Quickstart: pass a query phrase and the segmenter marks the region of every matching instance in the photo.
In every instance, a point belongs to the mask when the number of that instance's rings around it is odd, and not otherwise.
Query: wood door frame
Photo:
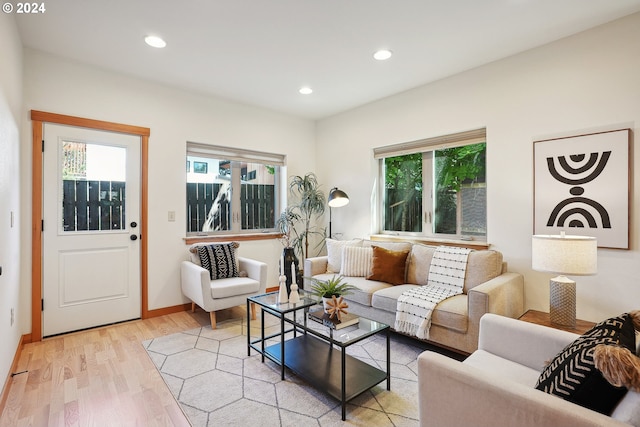
[[[42,255],[43,183],[43,127],[45,123],[51,123],[133,135],[141,137],[141,191],[140,195],[141,203],[140,209],[141,257],[140,261],[141,275],[140,279],[141,293],[141,315],[143,319],[150,317],[148,308],[148,240],[147,236],[148,190],[148,147],[150,132],[149,128],[128,125],[64,115],[33,110],[29,113],[32,123],[32,255],[31,288],[32,292],[31,305],[31,342],[42,341]]]

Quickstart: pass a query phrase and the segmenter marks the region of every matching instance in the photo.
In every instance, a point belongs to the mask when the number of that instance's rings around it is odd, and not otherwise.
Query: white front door
[[[140,167],[141,139],[137,136],[68,126],[44,124],[43,180],[43,337],[141,317],[140,239]]]

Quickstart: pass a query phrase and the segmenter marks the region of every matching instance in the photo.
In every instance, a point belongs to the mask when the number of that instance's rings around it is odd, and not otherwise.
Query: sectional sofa
[[[349,305],[349,312],[394,326],[398,298],[405,290],[426,284],[433,255],[436,247],[416,243],[361,240],[340,241],[327,239],[327,256],[305,259],[303,276],[324,279],[339,275],[345,276],[345,281],[357,287],[354,292],[343,297]],[[500,252],[493,250],[473,250],[468,257],[463,293],[440,302],[433,312],[428,341],[443,347],[467,354],[477,350],[480,318],[486,313],[495,313],[503,316],[517,318],[524,312],[524,280],[521,274],[509,272]],[[371,279],[371,272],[376,267],[373,263],[373,245],[395,252],[408,252],[405,263],[385,272],[394,275],[398,283]],[[307,290],[310,283],[305,282]]]

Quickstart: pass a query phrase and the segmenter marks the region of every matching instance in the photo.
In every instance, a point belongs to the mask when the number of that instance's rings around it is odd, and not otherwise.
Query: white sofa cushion
[[[496,277],[503,273],[503,257],[502,253],[494,250],[474,250],[469,255],[466,269],[467,273],[464,286],[464,293],[466,293],[471,289]]]
[[[411,250],[413,244],[409,242],[391,242],[381,241],[363,240],[361,245],[365,247],[376,246],[381,247],[388,250],[397,251]]]
[[[358,287],[349,294],[344,296],[344,299],[348,301],[353,301],[365,306],[371,306],[371,302],[372,294],[381,289],[391,287],[392,285],[382,282],[368,280],[363,277],[346,277],[345,282]],[[314,278],[321,280],[327,280],[333,277],[335,274],[324,273],[326,274],[315,275]]]
[[[408,261],[407,272],[407,283],[421,285],[426,285],[428,281],[428,277],[431,261],[436,247],[420,244],[414,244],[411,250]]]

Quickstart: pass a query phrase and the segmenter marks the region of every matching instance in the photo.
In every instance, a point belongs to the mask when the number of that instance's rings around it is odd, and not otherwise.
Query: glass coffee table
[[[261,306],[261,336],[253,340],[250,334],[250,316],[248,316],[248,328],[247,343],[249,356],[252,348],[262,355],[262,362],[267,358],[281,366],[281,378],[285,380],[285,366],[317,389],[324,391],[341,402],[342,420],[346,420],[346,403],[385,380],[390,391],[390,326],[360,316],[357,324],[340,329],[334,329],[309,319],[309,308],[321,309],[316,298],[308,292],[300,291],[301,302],[294,304],[277,302],[279,292],[274,292],[247,298],[247,311],[251,302]],[[348,347],[381,332],[386,334],[386,372],[345,353]],[[265,336],[265,313],[277,317],[280,322],[279,331]],[[277,343],[268,345],[267,340],[278,339]]]

